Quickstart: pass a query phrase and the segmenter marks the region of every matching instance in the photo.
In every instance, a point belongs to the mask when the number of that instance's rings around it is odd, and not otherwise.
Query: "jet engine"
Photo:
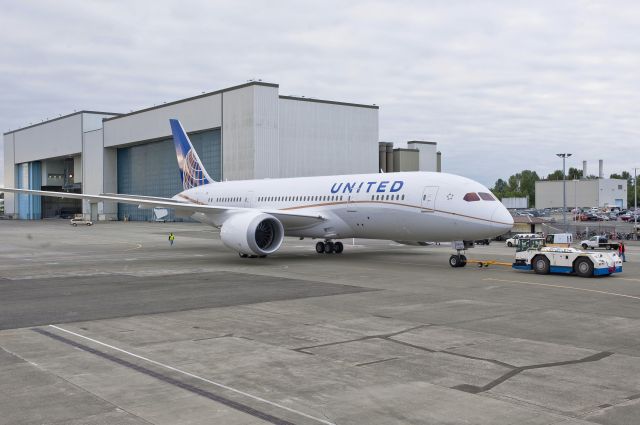
[[[242,254],[263,256],[274,252],[279,249],[284,237],[284,229],[282,223],[277,219],[269,214],[257,212],[244,212],[234,214],[223,223],[220,234],[221,239],[225,246]]]

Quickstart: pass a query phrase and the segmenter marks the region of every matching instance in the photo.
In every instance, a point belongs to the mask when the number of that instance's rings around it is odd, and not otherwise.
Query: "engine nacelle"
[[[222,242],[229,248],[243,254],[254,255],[265,255],[270,254],[279,249],[284,237],[284,229],[282,223],[274,217],[268,214],[257,212],[244,212],[235,214],[225,221],[220,232]]]

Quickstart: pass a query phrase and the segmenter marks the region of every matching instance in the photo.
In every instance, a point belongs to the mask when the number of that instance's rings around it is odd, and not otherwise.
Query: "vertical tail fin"
[[[184,190],[210,183],[214,181],[208,174],[191,143],[179,120],[175,119],[170,119],[170,121],[177,158],[179,168]]]

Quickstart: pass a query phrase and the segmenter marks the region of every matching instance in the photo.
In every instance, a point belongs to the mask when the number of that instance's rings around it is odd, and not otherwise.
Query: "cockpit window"
[[[495,199],[490,193],[480,192],[478,193],[481,199],[487,201],[495,201]]]
[[[471,192],[464,195],[463,199],[468,202],[479,201],[480,201],[480,198],[477,193]]]

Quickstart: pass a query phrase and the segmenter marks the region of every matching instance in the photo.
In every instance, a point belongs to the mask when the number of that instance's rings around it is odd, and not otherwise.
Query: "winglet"
[[[184,190],[210,183],[214,181],[208,174],[191,143],[179,120],[175,119],[170,119],[170,121],[177,158],[179,168]]]

